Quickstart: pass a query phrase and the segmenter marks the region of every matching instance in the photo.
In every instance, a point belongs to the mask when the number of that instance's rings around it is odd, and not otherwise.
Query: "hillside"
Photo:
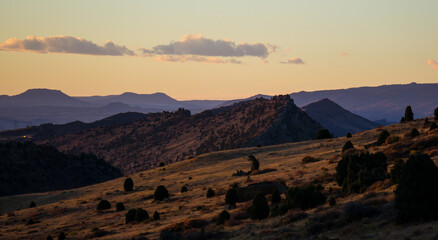
[[[397,225],[395,220],[397,212],[394,207],[394,185],[388,180],[375,182],[365,193],[345,195],[335,181],[335,169],[342,155],[341,148],[348,139],[341,137],[336,139],[305,141],[271,146],[246,148],[205,154],[192,159],[130,175],[134,182],[134,192],[123,192],[123,178],[73,190],[13,196],[0,198],[1,213],[7,213],[0,216],[0,238],[11,239],[44,239],[49,235],[55,238],[60,232],[65,232],[68,239],[159,239],[160,233],[165,229],[182,234],[188,239],[198,239],[202,236],[209,239],[387,239],[391,240],[408,239],[434,239],[437,233],[438,221]],[[321,183],[327,196],[336,198],[336,203],[333,207],[326,203],[318,207],[306,210],[292,209],[283,215],[262,220],[251,220],[245,210],[251,205],[250,201],[237,203],[237,208],[228,210],[232,218],[224,225],[216,226],[215,220],[219,213],[226,207],[224,203],[225,193],[232,184],[244,188],[252,184],[267,181],[284,182],[289,188],[308,183]],[[398,142],[385,144],[381,146],[369,148],[371,152],[384,151],[388,158],[388,172],[392,168],[395,157],[406,160],[411,150],[422,151],[430,155],[437,166],[438,162],[438,130],[431,131],[423,125],[423,119],[412,122],[392,125],[354,134],[351,140],[357,150],[364,150],[364,146],[374,142],[383,129],[388,131],[391,136],[401,138]],[[159,220],[150,219],[139,223],[125,223],[125,215],[129,209],[141,208],[146,209],[150,217],[156,211],[161,215]],[[239,169],[246,171],[251,167],[246,157],[252,153],[260,161],[260,170],[248,177],[231,176]],[[153,201],[154,189],[159,185],[163,185],[169,190],[170,198],[162,201]],[[111,210],[96,211],[96,206],[102,198],[111,202]],[[414,126],[421,134],[413,139],[407,135]],[[301,163],[304,156],[313,156],[317,162]],[[206,198],[207,188],[212,188],[217,194],[211,198]],[[116,211],[115,206],[116,202],[123,202],[126,210]],[[37,208],[27,208],[31,201],[35,201]],[[181,193],[180,188],[186,184],[188,192]],[[399,154],[392,158],[392,153]]]
[[[313,139],[321,126],[296,106],[288,96],[278,96],[268,100],[259,98],[251,101],[243,102],[230,106],[203,112],[192,116],[189,111],[181,109],[175,112],[167,112],[148,114],[146,118],[133,123],[120,126],[89,129],[79,133],[57,137],[40,142],[52,145],[63,151],[70,153],[90,152],[102,157],[113,165],[121,169],[123,173],[131,173],[155,167],[162,162],[167,164],[189,158],[201,154],[214,151],[260,145],[262,146]]]
[[[122,176],[119,170],[93,155],[67,155],[60,152],[53,147],[43,146],[38,146],[31,142],[19,143],[10,142],[8,143],[0,143],[0,196],[27,193],[43,192],[63,189],[70,189],[98,183],[117,178]]]
[[[94,128],[103,127],[109,127],[122,125],[137,121],[146,117],[146,114],[139,113],[135,112],[129,112],[125,113],[121,113],[90,123],[85,123],[78,121],[68,123],[64,124],[43,124],[39,126],[33,126],[21,129],[0,132],[0,141],[23,140],[27,140],[31,139],[34,141],[39,141],[63,135],[77,133],[86,130]]]
[[[326,98],[319,101],[310,104],[303,107],[302,108],[309,116],[318,122],[336,136],[345,136],[349,132],[353,134],[361,131],[373,129],[380,126],[379,125],[369,120],[348,111],[329,99]]]

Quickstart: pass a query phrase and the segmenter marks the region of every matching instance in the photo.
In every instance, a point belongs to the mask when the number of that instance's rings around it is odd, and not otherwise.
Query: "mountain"
[[[0,143],[0,150],[1,154],[0,163],[0,196],[50,191],[62,189],[70,189],[98,183],[121,177],[121,172],[103,160],[89,154],[73,155],[63,154],[53,147],[36,145],[31,142],[20,143],[16,142],[10,142],[8,143]]]
[[[361,131],[373,129],[380,126],[380,125],[376,123],[357,115],[350,112],[346,110],[339,105],[326,98],[321,100],[307,105],[302,108],[309,116],[318,122],[336,136],[345,136],[348,131],[353,134]]]
[[[25,92],[14,96],[8,96],[4,95],[0,96],[0,107],[29,107],[42,106],[49,107],[47,106],[57,107],[61,106],[68,107],[88,107],[91,105],[89,104],[69,96],[58,90],[40,89],[30,89]]]
[[[294,100],[297,106],[304,106],[324,98],[327,98],[339,104],[351,112],[359,115],[371,120],[381,120],[385,119],[390,122],[399,122],[404,113],[405,107],[409,105],[412,106],[415,118],[419,118],[433,115],[433,111],[438,105],[438,84],[420,84],[412,83],[404,85],[386,85],[375,87],[362,87],[345,89],[308,92],[304,92],[292,93],[291,96]]]
[[[43,124],[39,126],[33,126],[25,128],[0,132],[0,140],[6,141],[15,140],[27,140],[31,139],[34,141],[40,141],[57,136],[76,133],[89,129],[93,128],[102,127],[108,127],[121,125],[126,124],[137,121],[146,117],[147,115],[142,113],[132,112],[128,112],[126,113],[121,113],[90,123],[84,123],[80,121],[76,121],[65,124]]]
[[[103,106],[114,102],[120,102],[131,106],[147,108],[159,106],[179,106],[179,102],[176,100],[163,93],[145,94],[138,94],[130,92],[126,92],[120,95],[97,96],[87,97],[75,97],[75,99],[96,104]]]
[[[102,157],[113,165],[119,168],[125,173],[131,173],[155,167],[161,162],[168,163],[179,161],[197,155],[213,151],[252,146],[261,146],[312,139],[316,136],[316,132],[322,127],[294,104],[290,97],[286,96],[276,96],[269,100],[260,98],[250,101],[242,102],[229,106],[206,111],[192,116],[190,111],[182,109],[174,112],[151,113],[141,120],[128,124],[112,127],[100,127],[86,130],[78,133],[56,137],[40,142],[46,144],[53,145],[62,151],[74,154],[81,152],[90,152]]]

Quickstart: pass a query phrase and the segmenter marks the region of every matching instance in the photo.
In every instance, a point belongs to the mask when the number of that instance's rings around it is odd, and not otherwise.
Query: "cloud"
[[[166,62],[192,62],[213,63],[226,63],[241,64],[242,62],[238,60],[235,59],[223,60],[216,57],[208,57],[193,55],[184,56],[178,55],[160,55],[155,58],[157,61]]]
[[[303,60],[300,58],[291,58],[286,62],[281,62],[279,63],[286,64],[305,64]]]
[[[108,40],[104,45],[99,45],[81,38],[70,36],[55,36],[45,37],[27,36],[26,39],[22,40],[15,38],[8,39],[4,43],[0,43],[0,50],[7,51],[20,51],[22,52],[27,51],[39,53],[69,53],[76,54],[99,55],[104,55],[117,56],[128,55],[132,56],[136,55],[135,53],[124,46],[120,46]]]
[[[350,53],[346,52],[341,52],[337,55],[342,56],[350,56]]]
[[[438,69],[438,61],[429,59],[427,62],[428,66],[429,65],[434,69]]]
[[[181,40],[165,45],[158,45],[150,49],[140,49],[145,56],[149,57],[153,55],[161,55],[182,56],[187,55],[213,57],[237,57],[250,56],[264,58],[268,57],[269,53],[275,52],[278,46],[260,43],[248,43],[244,42],[237,44],[227,39],[221,40],[214,40],[205,38],[201,35],[190,35],[182,36]]]

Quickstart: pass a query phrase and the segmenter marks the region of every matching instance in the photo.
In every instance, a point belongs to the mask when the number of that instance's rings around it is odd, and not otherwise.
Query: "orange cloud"
[[[189,55],[196,56],[219,57],[237,57],[250,56],[264,58],[268,57],[269,54],[275,52],[278,46],[269,44],[257,43],[250,43],[242,42],[237,44],[227,39],[221,40],[222,39],[217,40],[209,39],[204,37],[200,34],[196,35],[190,34],[189,35],[185,35],[178,41],[162,45],[158,45],[150,49],[143,48],[139,49],[143,52],[144,56],[149,57],[155,55],[170,55],[174,56]]]
[[[33,36],[28,36],[23,40],[16,38],[11,38],[0,44],[0,50],[5,51],[17,51],[22,52],[27,51],[39,53],[69,53],[76,54],[99,55],[104,55],[117,56],[128,55],[132,56],[136,55],[135,53],[124,46],[120,46],[108,40],[104,45],[98,45],[90,41],[77,37],[60,35],[60,36],[39,37]]]
[[[286,64],[298,64],[300,65],[305,64],[303,60],[301,58],[297,58],[293,57],[294,58],[287,59],[289,60],[285,62],[281,62],[279,63]]]
[[[339,56],[349,56],[351,55],[347,52],[341,52],[340,51]]]
[[[192,55],[187,56],[175,55],[160,55],[155,58],[157,61],[166,62],[192,62],[213,63],[227,63],[240,64],[243,62],[234,59],[224,60],[220,59],[216,57],[207,57]]]
[[[434,69],[438,69],[438,61],[429,59],[427,62],[428,66],[429,65]]]

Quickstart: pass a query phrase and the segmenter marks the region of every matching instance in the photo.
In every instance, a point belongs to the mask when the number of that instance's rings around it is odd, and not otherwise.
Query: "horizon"
[[[253,95],[247,96],[243,96],[235,98],[223,99],[214,98],[208,99],[199,99],[195,98],[181,99],[176,98],[164,92],[160,92],[142,93],[130,91],[126,92],[112,94],[102,95],[84,95],[82,96],[72,95],[66,92],[61,89],[37,88],[33,88],[27,89],[21,92],[9,95],[10,94],[0,94],[0,95],[5,95],[10,97],[19,95],[26,92],[30,90],[40,90],[59,91],[65,94],[70,97],[76,98],[85,97],[93,97],[116,96],[121,95],[129,93],[140,95],[144,95],[163,94],[169,97],[178,101],[184,101],[197,100],[201,101],[205,100],[214,101],[227,101],[231,100],[244,99],[259,95],[273,96],[282,95],[288,95],[296,93],[307,92],[331,91],[340,90],[345,90],[359,88],[370,88],[386,86],[399,85],[425,84],[438,84],[438,83],[424,83],[412,82],[405,84],[385,84],[373,86],[362,86],[345,88],[327,89],[314,90],[310,91],[302,90],[294,92],[276,94],[272,94],[258,93]]]
[[[396,84],[407,84],[413,82],[438,83],[438,50],[435,45],[438,34],[436,30],[438,2],[431,0],[418,2],[393,0],[382,2],[353,2],[345,0],[304,2],[300,1],[280,1],[273,3],[258,1],[183,2],[175,1],[146,2],[132,1],[86,1],[62,2],[50,0],[36,1],[1,1],[0,4],[0,75],[3,94],[12,95],[33,88],[61,89],[70,96],[111,95],[127,92],[138,92],[142,93],[161,92],[180,100],[199,99],[234,99],[259,94],[276,95],[288,92],[310,91]]]

